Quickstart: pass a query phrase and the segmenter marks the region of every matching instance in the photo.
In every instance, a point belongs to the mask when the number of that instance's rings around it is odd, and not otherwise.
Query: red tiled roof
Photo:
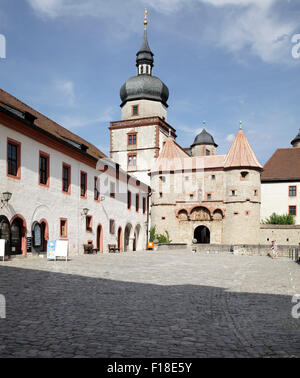
[[[97,148],[97,147],[75,134],[53,121],[13,96],[2,89],[0,89],[0,101],[23,112],[27,112],[31,114],[36,117],[34,124],[49,133],[65,142],[66,142],[65,138],[69,140],[78,144],[87,146],[87,153],[93,157],[97,159],[107,156]]]
[[[262,181],[265,180],[291,180],[300,179],[300,148],[281,148],[276,150],[269,160],[265,163],[261,177]]]
[[[262,167],[258,160],[247,139],[245,135],[241,129],[240,129],[237,134],[233,143],[228,153],[224,164],[224,168],[247,167],[251,167],[262,168]]]

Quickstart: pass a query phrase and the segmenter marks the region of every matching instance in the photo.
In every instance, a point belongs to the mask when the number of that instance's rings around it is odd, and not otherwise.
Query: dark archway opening
[[[5,241],[5,253],[6,255],[10,255],[11,253],[11,229],[9,220],[4,216],[0,216],[0,239],[4,239]]]
[[[204,226],[198,226],[194,231],[194,239],[196,239],[198,244],[209,244],[210,242],[210,232],[208,228]]]

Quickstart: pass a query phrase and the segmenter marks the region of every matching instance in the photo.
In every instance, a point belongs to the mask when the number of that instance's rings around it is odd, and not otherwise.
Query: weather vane
[[[144,21],[144,25],[146,26],[148,22],[147,21],[147,16],[148,12],[146,8],[145,9],[145,13],[144,11],[145,16]]]

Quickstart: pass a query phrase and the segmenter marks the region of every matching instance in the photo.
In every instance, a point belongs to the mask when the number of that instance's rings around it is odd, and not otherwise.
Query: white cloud
[[[63,0],[27,0],[27,1],[30,5],[36,12],[49,17],[56,17],[60,14],[59,13],[63,8],[65,1]]]
[[[231,134],[227,135],[225,139],[226,139],[227,142],[233,142],[234,138],[235,140],[235,135],[234,134]]]
[[[115,108],[111,106],[109,106],[109,107],[103,110],[100,114],[93,117],[87,117],[71,115],[71,116],[67,115],[60,118],[58,122],[60,124],[64,127],[68,129],[77,129],[88,126],[93,124],[109,122],[113,120],[115,115]]]
[[[292,63],[290,56],[290,37],[299,23],[296,16],[292,19],[291,14],[289,20],[284,20],[274,6],[278,3],[287,5],[288,2],[281,0],[153,0],[129,0],[123,1],[115,0],[113,5],[109,1],[99,0],[27,0],[31,7],[40,15],[52,18],[59,17],[96,17],[104,19],[112,19],[116,27],[121,25],[123,37],[132,32],[137,30],[137,13],[141,19],[141,8],[145,6],[170,18],[180,17],[185,12],[199,13],[199,19],[198,32],[194,33],[194,37],[200,44],[202,38],[213,44],[226,49],[241,59],[251,53],[266,62],[283,62],[287,60]],[[213,7],[214,11],[209,13],[209,19],[202,18],[202,8],[198,5]],[[192,33],[182,25],[180,31],[184,36],[185,32],[189,38]],[[168,29],[168,24],[164,22],[164,28]]]
[[[72,81],[68,80],[58,80],[54,82],[54,89],[57,95],[57,101],[63,105],[73,106],[75,102],[75,97],[74,84]]]

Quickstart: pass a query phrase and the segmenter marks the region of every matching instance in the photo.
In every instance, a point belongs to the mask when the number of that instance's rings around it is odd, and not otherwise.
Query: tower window
[[[215,180],[215,175],[212,175],[211,178],[213,180]]]
[[[139,115],[139,105],[133,105],[132,108],[132,116],[136,116]]]
[[[209,156],[211,154],[210,151],[211,150],[206,149],[206,156]]]
[[[241,178],[242,180],[246,180],[248,178],[249,172],[245,171],[241,172]]]
[[[236,190],[231,190],[231,196],[236,196]]]
[[[211,193],[207,193],[207,200],[211,200],[212,198],[212,197]]]
[[[128,145],[131,146],[136,145],[137,143],[137,135],[135,134],[128,134]]]
[[[136,154],[131,154],[133,155],[128,155],[128,167],[136,167]]]

